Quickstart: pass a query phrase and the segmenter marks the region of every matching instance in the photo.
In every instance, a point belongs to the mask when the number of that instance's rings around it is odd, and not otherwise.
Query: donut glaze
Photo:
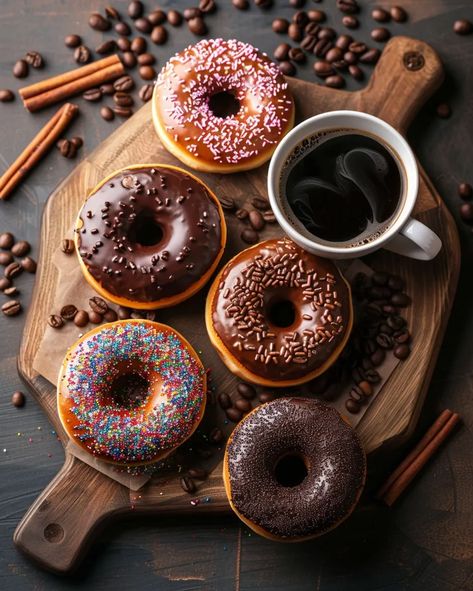
[[[219,202],[206,186],[195,177],[178,168],[160,165],[141,165],[118,171],[106,179],[89,195],[80,212],[76,227],[76,244],[80,262],[86,278],[99,293],[119,304],[137,308],[156,308],[175,304],[192,295],[207,281],[221,257],[226,239],[225,221]],[[156,235],[156,242],[152,244],[142,243],[146,231],[146,243]]]
[[[81,447],[96,457],[109,462],[133,465],[148,463],[162,458],[187,439],[197,427],[203,414],[206,400],[206,376],[204,368],[192,347],[180,334],[167,326],[146,320],[126,320],[103,325],[85,334],[67,352],[58,379],[58,412],[63,425],[70,438]],[[139,397],[125,396],[115,386],[124,376],[134,376],[134,383],[146,384]]]
[[[353,313],[350,288],[334,263],[306,252],[288,238],[264,241],[239,253],[223,268],[212,285],[207,301],[207,328],[211,339],[225,363],[235,365],[233,359],[249,374],[241,377],[262,385],[292,385],[310,380],[326,370],[336,359],[346,343],[351,330]],[[275,326],[269,314],[272,306],[279,301],[290,301],[294,310],[294,321],[287,327]]]
[[[277,67],[267,56],[248,44],[237,40],[209,39],[190,46],[170,59],[161,72],[155,86],[152,105],[155,127],[164,144],[171,152],[190,166],[199,170],[231,172],[253,168],[268,159],[285,133],[292,127],[294,116],[294,104],[285,79]],[[221,93],[233,95],[237,111],[227,116],[220,116],[212,110],[212,98]]]
[[[257,407],[237,425],[227,444],[224,463],[224,477],[227,494],[233,509],[254,530],[273,539],[295,541],[320,535],[335,527],[351,513],[358,500],[365,481],[366,467],[365,455],[358,437],[351,427],[344,421],[337,411],[314,400],[301,398],[282,398]],[[300,484],[293,486],[282,486],[278,480],[275,469],[279,460],[288,454],[301,456],[307,469],[307,474]]]

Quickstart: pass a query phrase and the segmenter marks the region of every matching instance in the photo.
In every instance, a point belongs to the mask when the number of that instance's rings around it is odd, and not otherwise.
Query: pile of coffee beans
[[[18,315],[22,310],[22,306],[20,302],[17,298],[20,292],[14,284],[14,280],[25,271],[34,274],[37,266],[36,262],[32,257],[28,256],[31,250],[31,246],[29,242],[21,240],[17,241],[13,235],[9,232],[0,233],[0,264],[3,268],[3,275],[0,279],[0,290],[9,299],[2,304],[1,309],[4,315],[10,317]]]
[[[463,203],[460,204],[459,209],[459,213],[462,220],[468,224],[473,224],[473,204],[472,200],[473,194],[473,189],[472,185],[466,182],[461,182],[458,186],[457,190],[458,196],[462,199]]]
[[[229,394],[222,392],[218,394],[218,402],[220,406],[225,413],[227,420],[233,423],[237,423],[254,408],[254,404],[269,402],[278,396],[273,392],[264,390],[257,393],[256,387],[250,384],[243,382],[237,384],[236,393],[236,397],[232,398]]]
[[[69,139],[64,138],[57,141],[56,146],[62,156],[69,159],[75,158],[77,151],[83,146],[83,141],[81,137],[76,136]]]
[[[251,199],[251,207],[248,208],[244,207],[239,208],[233,198],[224,196],[219,199],[223,210],[227,213],[232,214],[245,226],[240,233],[240,237],[243,242],[250,245],[260,241],[260,237],[259,232],[263,230],[267,224],[272,224],[276,222],[276,219],[270,205],[268,199],[258,196]]]

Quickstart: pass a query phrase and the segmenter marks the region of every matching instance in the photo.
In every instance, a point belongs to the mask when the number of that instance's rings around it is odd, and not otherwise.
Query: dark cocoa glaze
[[[141,302],[152,302],[181,293],[202,277],[211,266],[221,247],[221,221],[217,204],[203,185],[185,173],[171,168],[145,168],[122,171],[109,180],[87,199],[79,216],[83,226],[78,230],[79,253],[92,276],[109,292],[117,296]]]
[[[334,263],[306,252],[289,239],[276,239],[263,242],[240,253],[223,270],[218,288],[212,303],[212,317],[214,329],[227,349],[246,368],[258,376],[278,381],[300,378],[322,366],[342,343],[350,326],[351,312],[351,297],[349,288]],[[271,312],[280,302],[291,302],[295,320],[287,326],[275,326]]]
[[[365,479],[366,465],[365,455],[358,437],[354,431],[341,417],[337,411],[314,400],[302,398],[281,398],[261,406],[240,422],[234,430],[226,451],[225,466],[229,471],[229,480],[233,505],[242,516],[272,535],[283,538],[300,538],[320,534],[334,527],[349,514],[357,501]],[[307,474],[300,484],[289,486],[281,485],[277,470],[278,461],[287,455],[301,458],[305,464]]]

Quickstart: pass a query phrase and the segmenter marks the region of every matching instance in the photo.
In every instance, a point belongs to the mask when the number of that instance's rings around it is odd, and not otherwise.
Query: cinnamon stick
[[[5,200],[16,187],[30,171],[56,142],[70,123],[78,111],[78,106],[70,103],[66,103],[58,110],[48,122],[39,132],[0,178],[0,200]]]
[[[50,105],[108,81],[115,79],[124,74],[125,70],[123,65],[118,56],[114,55],[102,59],[87,65],[20,89],[19,92],[23,100],[24,105],[30,112],[34,112]]]
[[[449,410],[444,410],[413,450],[389,477],[377,493],[376,497],[385,503],[390,506],[395,502],[406,488],[441,445],[452,431],[460,419],[460,415]]]

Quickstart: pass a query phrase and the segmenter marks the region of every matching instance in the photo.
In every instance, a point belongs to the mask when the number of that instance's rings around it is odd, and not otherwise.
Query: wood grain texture
[[[91,537],[105,520],[127,511],[162,513],[222,512],[228,509],[222,481],[220,461],[213,465],[211,477],[198,488],[198,499],[210,497],[213,502],[190,505],[188,496],[180,489],[177,473],[154,479],[137,493],[129,493],[120,485],[100,475],[90,478],[90,468],[67,454],[65,466],[24,518],[15,533],[15,542],[19,548],[47,568],[60,572],[70,571],[85,550]],[[459,265],[456,229],[444,205],[423,173],[415,215],[437,231],[445,246],[435,261],[426,264],[381,252],[370,257],[370,263],[376,269],[388,269],[405,278],[414,303],[407,315],[413,334],[423,336],[415,339],[410,359],[398,367],[357,428],[367,452],[373,451],[388,440],[400,439],[408,434],[415,424],[429,382],[432,362],[436,357],[454,295]],[[26,325],[18,363],[20,373],[30,386],[65,443],[65,436],[56,416],[56,389],[33,370],[32,365],[45,325],[58,279],[57,270],[51,262],[53,253],[69,229],[86,194],[100,179],[119,168],[142,162],[179,164],[161,145],[153,132],[149,103],[82,162],[51,196],[44,211],[37,285]],[[290,80],[295,100],[298,121],[321,112],[343,108],[362,110],[382,117],[403,132],[427,96],[433,93],[443,79],[442,66],[435,52],[425,43],[400,36],[389,43],[367,88],[357,93],[329,90],[302,81]],[[234,391],[237,381],[218,359],[207,338],[202,313],[205,294],[204,290],[189,302],[159,313],[160,320],[182,331],[201,354],[204,365],[212,368],[212,377],[219,391]],[[241,207],[249,203],[252,197],[266,194],[266,166],[254,171],[232,175],[200,175],[217,195],[231,195]],[[226,260],[245,247],[239,237],[239,226],[234,216],[230,216]],[[406,68],[404,56],[414,53],[423,57],[425,67],[414,72]],[[262,239],[282,234],[278,227],[270,227],[261,234]],[[396,94],[385,94],[390,76],[396,80]],[[87,520],[81,517],[91,502],[94,510],[87,513]],[[218,410],[210,404],[206,420]],[[73,500],[73,511],[64,509]],[[52,542],[48,533],[51,528],[55,533]]]

